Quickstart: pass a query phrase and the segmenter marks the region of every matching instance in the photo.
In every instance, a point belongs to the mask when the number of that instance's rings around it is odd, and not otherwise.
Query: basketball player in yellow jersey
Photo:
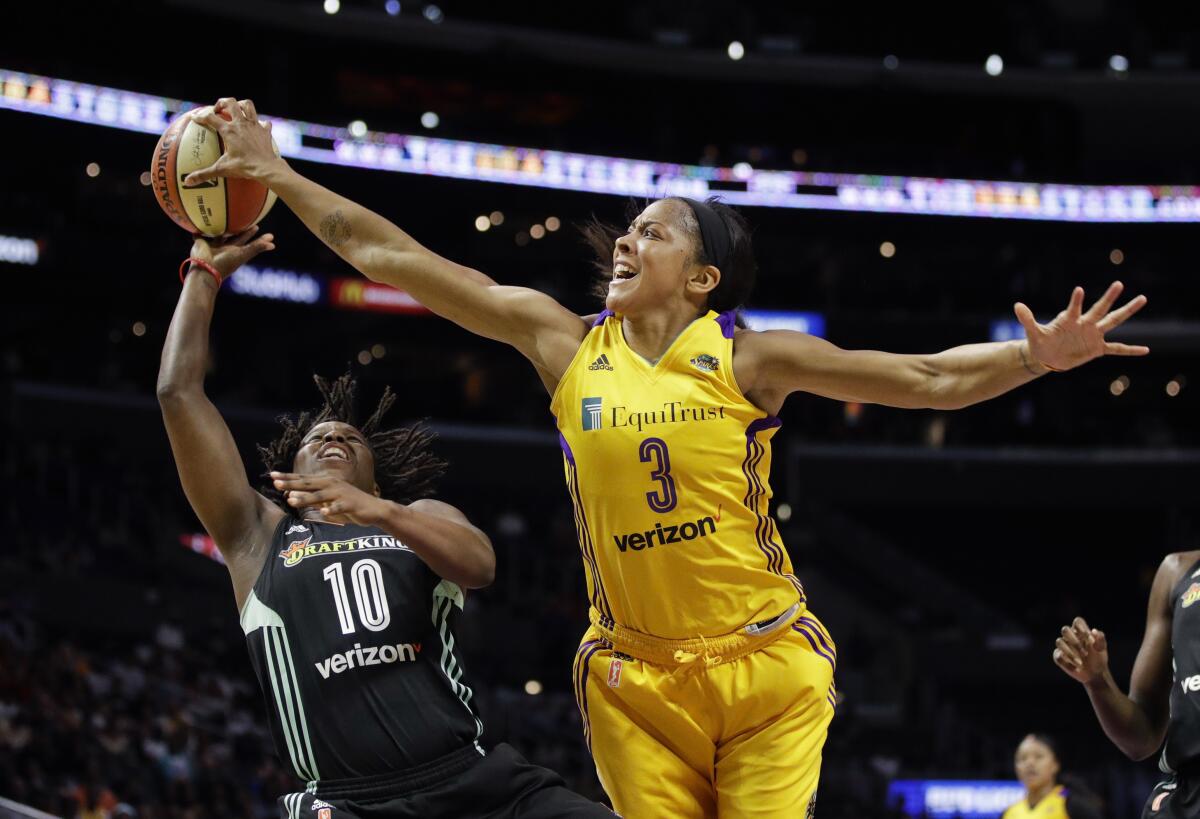
[[[1096,798],[1085,786],[1062,774],[1061,765],[1054,740],[1043,734],[1029,734],[1020,743],[1015,754],[1014,768],[1018,778],[1026,789],[1026,797],[1007,809],[1000,819],[1101,819],[1103,812]]]
[[[228,122],[210,109],[197,118],[222,136],[227,151],[214,166],[189,176],[190,185],[222,175],[257,179],[267,185],[335,252],[371,279],[405,289],[429,309],[477,334],[511,344],[531,361],[552,396],[585,566],[592,621],[575,662],[575,688],[597,770],[617,812],[627,817],[800,816],[813,813],[823,744],[834,709],[835,644],[808,606],[768,511],[770,443],[784,399],[795,391],[899,407],[959,408],[999,395],[1051,370],[1068,370],[1104,354],[1141,355],[1148,349],[1106,342],[1104,335],[1143,306],[1142,296],[1111,312],[1122,286],[1115,283],[1087,313],[1078,287],[1064,312],[1043,326],[1023,304],[1015,307],[1029,341],[972,345],[924,356],[843,350],[818,338],[790,331],[754,332],[736,327],[734,312],[751,291],[755,267],[748,228],[740,215],[722,204],[671,198],[654,202],[603,248],[611,280],[603,314],[584,320],[539,291],[503,285],[434,254],[386,219],[302,177],[276,156],[251,103],[224,98],[215,107],[233,117]]]

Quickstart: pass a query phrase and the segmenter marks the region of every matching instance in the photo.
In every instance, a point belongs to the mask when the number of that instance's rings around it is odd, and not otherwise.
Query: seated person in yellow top
[[[406,290],[430,310],[479,335],[511,344],[533,364],[552,398],[583,557],[592,623],[577,654],[574,681],[587,741],[615,811],[628,818],[713,816],[797,817],[814,812],[822,749],[836,701],[834,641],[808,605],[769,512],[770,444],[784,400],[794,391],[898,407],[959,408],[997,396],[1052,370],[1070,369],[1105,354],[1141,355],[1149,350],[1106,341],[1104,335],[1143,306],[1142,296],[1110,312],[1122,288],[1117,282],[1085,313],[1081,288],[1053,321],[1039,326],[1027,306],[1016,306],[1029,340],[971,345],[926,356],[843,350],[821,339],[790,331],[754,332],[737,326],[736,310],[748,297],[756,271],[749,227],[741,215],[723,204],[672,197],[651,203],[628,227],[596,232],[609,282],[604,313],[584,320],[541,291],[507,286],[428,251],[393,223],[299,175],[277,156],[252,104],[225,98],[196,119],[221,134],[226,151],[214,166],[190,175],[189,185],[222,175],[251,178],[266,184],[335,252],[370,279]]]
[[[1043,734],[1028,734],[1020,744],[1015,755],[1015,770],[1018,778],[1026,790],[1026,798],[1006,810],[1001,819],[1101,819],[1102,813],[1096,799],[1083,785],[1072,782],[1070,788],[1062,783],[1068,779],[1063,776],[1055,744],[1052,739]]]

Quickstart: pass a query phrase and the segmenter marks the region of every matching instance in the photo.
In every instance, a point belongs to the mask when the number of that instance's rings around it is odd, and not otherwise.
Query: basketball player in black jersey
[[[425,450],[431,435],[419,428],[380,430],[380,419],[395,398],[388,390],[374,415],[356,427],[353,384],[348,375],[331,384],[317,380],[326,402],[317,412],[285,421],[282,438],[261,450],[273,481],[260,493],[251,488],[232,435],[204,391],[209,326],[220,282],[245,261],[274,246],[270,233],[255,240],[253,229],[225,244],[196,240],[162,355],[157,394],[186,497],[226,559],[254,667],[264,692],[269,723],[278,755],[308,787],[278,800],[286,819],[349,819],[373,817],[612,817],[612,812],[567,790],[556,774],[528,763],[506,744],[487,752],[478,744],[482,728],[456,647],[455,628],[466,590],[491,583],[495,562],[490,540],[453,506],[426,498],[443,465]]]
[[[1084,685],[1105,734],[1131,759],[1143,761],[1163,746],[1159,768],[1169,777],[1154,789],[1142,813],[1143,819],[1193,819],[1200,816],[1200,604],[1200,550],[1169,554],[1158,568],[1151,591],[1145,632],[1133,670],[1128,697],[1121,691],[1110,671],[1105,633],[1089,626],[1080,616],[1062,629],[1053,654],[1054,662],[1067,674]]]

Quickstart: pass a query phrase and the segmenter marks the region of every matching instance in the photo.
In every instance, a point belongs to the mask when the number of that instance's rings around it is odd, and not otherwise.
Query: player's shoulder
[[[1200,549],[1169,553],[1164,557],[1158,570],[1159,575],[1170,582],[1171,587],[1182,578],[1183,574],[1200,562]]]

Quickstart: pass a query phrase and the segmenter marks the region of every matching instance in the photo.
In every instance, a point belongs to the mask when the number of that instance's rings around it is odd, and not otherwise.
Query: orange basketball
[[[192,120],[198,108],[179,116],[164,132],[155,149],[151,167],[152,187],[157,201],[167,215],[178,225],[190,233],[213,237],[240,233],[261,220],[273,206],[277,196],[263,184],[247,179],[217,178],[193,187],[183,188],[182,181],[188,174],[207,167],[216,162],[225,149],[217,132]]]

